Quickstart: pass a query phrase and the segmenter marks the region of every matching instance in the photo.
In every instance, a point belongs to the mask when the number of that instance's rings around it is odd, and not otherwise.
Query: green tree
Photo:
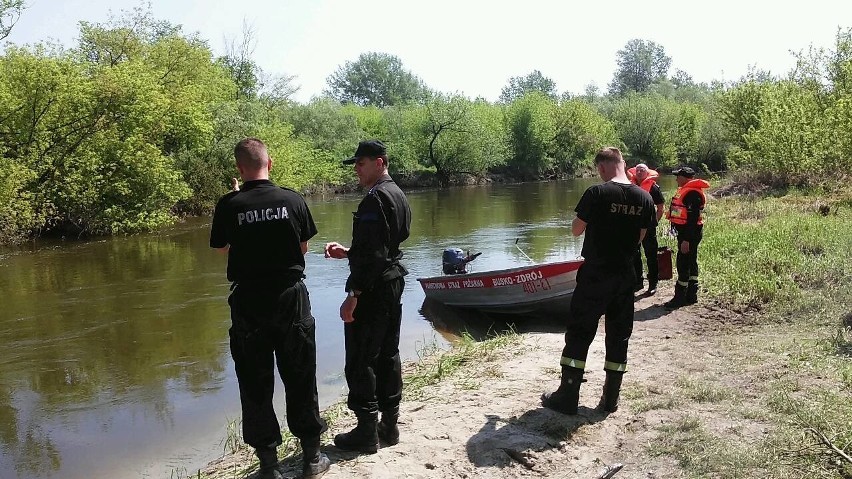
[[[554,162],[555,139],[557,130],[555,102],[541,92],[531,92],[509,105],[506,113],[508,134],[511,153],[510,167],[522,175],[530,177],[536,177],[552,169]]]
[[[325,97],[314,99],[306,104],[295,104],[287,106],[283,111],[283,119],[292,125],[293,135],[310,142],[313,148],[329,152],[341,159],[352,154],[359,141],[367,138],[367,133],[360,128],[357,117],[352,108],[345,106],[330,98]]]
[[[790,182],[807,182],[807,178],[817,171],[823,177],[827,165],[830,167],[837,155],[832,153],[829,142],[833,142],[820,99],[817,93],[811,89],[806,89],[792,81],[781,81],[767,88],[764,92],[763,101],[757,114],[760,119],[760,127],[752,129],[743,136],[744,147],[732,152],[730,160],[734,166],[745,168],[774,177],[786,178]]]
[[[746,147],[745,135],[751,131],[760,128],[760,112],[768,91],[774,82],[757,77],[749,75],[720,95],[717,100],[719,114],[725,123],[732,145],[742,149]]]
[[[615,102],[611,117],[620,137],[630,153],[655,165],[671,165],[677,161],[677,141],[675,133],[677,122],[677,113],[673,102],[655,94],[651,95],[642,95],[635,93],[631,93]]]
[[[652,41],[637,39],[631,39],[622,50],[617,51],[617,68],[614,74],[613,79],[609,86],[609,93],[620,96],[632,92],[645,92],[655,82],[666,78],[671,64],[671,58],[667,56],[663,47]]]
[[[424,166],[434,169],[441,184],[447,184],[452,175],[462,173],[480,176],[501,157],[495,148],[501,144],[501,140],[495,137],[495,128],[499,122],[499,109],[491,108],[496,114],[490,114],[485,102],[473,102],[459,95],[439,95],[429,100],[426,105],[408,107],[410,115],[407,127],[412,130],[413,148]]]
[[[385,53],[370,52],[361,54],[355,62],[348,61],[327,78],[328,89],[324,93],[343,103],[353,103],[358,105],[382,107],[423,100],[427,95],[428,91],[421,80],[403,67],[402,61],[398,57]]]
[[[705,107],[707,113],[706,120],[701,128],[700,135],[698,141],[696,155],[696,161],[700,164],[706,165],[711,171],[722,171],[727,169],[727,157],[730,146],[728,132],[721,114],[719,111],[719,101],[712,101]]]
[[[348,173],[342,168],[340,163],[341,159],[325,151],[313,149],[308,141],[295,137],[292,133],[292,126],[276,120],[272,120],[262,125],[257,134],[268,145],[273,164],[270,176],[277,184],[305,192],[315,187],[340,184]]]
[[[20,17],[22,12],[26,7],[25,0],[0,0],[0,40],[4,39],[8,36]]]
[[[217,60],[228,71],[237,89],[237,99],[253,99],[257,95],[260,81],[259,77],[260,69],[256,63],[251,59],[256,47],[256,41],[254,32],[251,26],[244,21],[243,25],[242,36],[239,40],[231,39],[226,42],[226,54]]]
[[[606,145],[616,145],[620,143],[613,124],[587,102],[583,100],[569,100],[561,103],[556,110],[557,124],[555,139],[555,158],[558,171],[565,173],[573,173],[585,166],[591,166],[591,160],[599,149]]]
[[[530,92],[537,91],[556,101],[557,96],[556,85],[553,80],[544,76],[539,70],[535,70],[525,76],[510,77],[507,85],[503,87],[499,100],[503,103],[510,103]]]

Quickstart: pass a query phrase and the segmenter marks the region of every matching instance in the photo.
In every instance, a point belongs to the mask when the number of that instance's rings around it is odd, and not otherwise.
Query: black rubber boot
[[[319,478],[325,474],[330,468],[331,462],[327,456],[320,451],[320,440],[318,437],[308,440],[301,440],[303,455],[302,477],[306,479],[314,479]]]
[[[676,309],[687,305],[686,298],[686,286],[679,284],[675,284],[675,294],[673,298],[668,302],[664,303],[664,307],[668,309]]]
[[[697,293],[699,288],[698,281],[689,280],[685,296],[685,301],[687,305],[696,304],[698,301]]]
[[[542,394],[541,399],[542,405],[550,409],[560,412],[564,414],[573,415],[577,414],[579,399],[579,391],[584,371],[581,369],[563,366],[560,386],[555,392]]]
[[[334,445],[341,449],[351,451],[355,451],[372,454],[377,452],[378,448],[377,421],[377,414],[370,414],[372,415],[359,416],[357,426],[350,432],[336,435],[334,439]]]
[[[260,464],[259,472],[256,477],[258,479],[285,479],[279,467],[279,463],[277,455],[277,446],[266,446],[264,447],[255,448],[255,453],[259,460]]]
[[[614,371],[606,370],[606,376],[602,395],[599,403],[597,407],[598,409],[608,413],[616,412],[618,408],[618,401],[623,377],[624,373]]]
[[[657,290],[658,278],[649,276],[648,281],[648,288],[645,293],[649,296],[656,294]]]
[[[398,410],[396,411],[390,411],[382,413],[381,421],[378,422],[377,427],[377,433],[380,440],[388,445],[396,445],[399,441],[399,430],[397,425],[399,416]]]

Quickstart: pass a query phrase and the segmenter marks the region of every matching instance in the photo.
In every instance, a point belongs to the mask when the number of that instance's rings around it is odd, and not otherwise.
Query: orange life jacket
[[[638,185],[648,193],[656,182],[656,178],[659,178],[659,174],[656,170],[648,169],[648,176]],[[626,173],[630,181],[635,183],[636,171],[636,167],[632,167],[627,169]]]
[[[706,203],[706,196],[703,190],[710,187],[709,183],[702,179],[692,179],[679,188],[672,198],[669,210],[666,215],[672,224],[677,225],[685,225],[687,222],[687,210],[682,200],[685,195],[692,191],[698,192],[701,198],[699,216],[697,224],[702,226],[703,222],[703,216],[701,213]]]

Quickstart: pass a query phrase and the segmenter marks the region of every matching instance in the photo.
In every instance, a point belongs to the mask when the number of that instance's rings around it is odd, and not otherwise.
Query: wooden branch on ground
[[[822,443],[828,447],[835,453],[845,459],[847,462],[852,463],[852,458],[848,455],[841,449],[836,446],[822,433],[814,428],[805,428],[806,431],[811,433],[819,439]]]
[[[614,464],[607,466],[606,470],[599,475],[596,479],[610,479],[625,466],[620,463],[614,463]]]

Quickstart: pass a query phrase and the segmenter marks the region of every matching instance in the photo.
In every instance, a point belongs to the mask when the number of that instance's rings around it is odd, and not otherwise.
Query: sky
[[[672,60],[671,74],[682,69],[698,82],[735,81],[754,68],[784,75],[796,64],[792,53],[813,47],[832,48],[838,28],[852,28],[852,2],[832,0],[785,3],[796,6],[784,8],[776,1],[735,0],[697,1],[637,0],[629,1],[515,0],[436,0],[415,2],[402,0],[150,0],[154,18],[182,25],[184,33],[198,33],[218,56],[226,51],[227,40],[241,40],[244,23],[253,30],[256,43],[253,59],[268,74],[293,75],[300,90],[293,98],[303,103],[322,93],[328,77],[339,67],[366,52],[382,52],[398,56],[405,67],[434,90],[496,101],[511,77],[524,76],[535,70],[555,81],[558,92],[582,93],[590,83],[605,91],[616,68],[617,53],[631,39],[649,40],[661,45]],[[113,15],[147,4],[137,0],[27,0],[28,7],[4,44],[28,44],[51,40],[72,47],[78,38],[78,21],[105,22]]]

